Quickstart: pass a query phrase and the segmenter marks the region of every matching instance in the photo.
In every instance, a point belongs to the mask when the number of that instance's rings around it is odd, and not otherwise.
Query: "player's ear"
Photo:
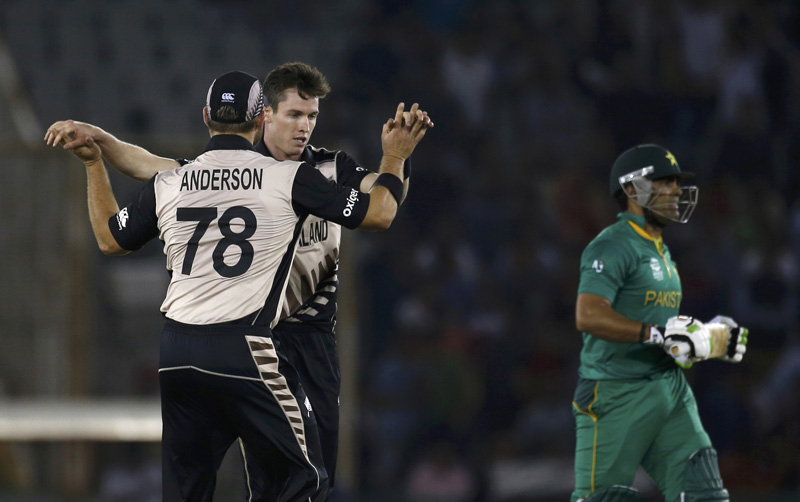
[[[209,112],[209,107],[207,106],[206,105],[203,109],[203,120],[206,125],[208,125],[210,119]]]
[[[632,183],[627,183],[623,185],[623,189],[625,192],[629,197],[635,195],[635,189]]]
[[[272,121],[273,115],[273,111],[271,107],[272,106],[266,106],[264,109],[264,117],[265,117],[264,121],[267,123],[271,123]]]

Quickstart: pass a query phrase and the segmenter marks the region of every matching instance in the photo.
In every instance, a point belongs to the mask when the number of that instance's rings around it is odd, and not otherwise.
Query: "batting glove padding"
[[[718,357],[725,361],[733,363],[737,363],[741,362],[746,351],[746,346],[748,341],[749,329],[739,326],[737,322],[730,317],[718,315],[706,324],[707,327],[711,325],[718,324],[723,325],[727,327],[727,335],[724,340],[720,340],[720,345],[724,344],[725,349],[722,355]]]
[[[702,322],[690,316],[679,315],[668,319],[664,332],[665,337],[664,344],[664,349],[666,353],[673,357],[678,365],[685,368],[690,368],[694,362],[702,361],[712,357],[713,343],[710,332]]]

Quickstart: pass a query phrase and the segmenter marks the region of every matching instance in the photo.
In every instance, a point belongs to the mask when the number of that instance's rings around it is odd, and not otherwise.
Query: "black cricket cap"
[[[255,77],[247,73],[239,71],[234,71],[225,74],[215,79],[208,90],[207,103],[211,120],[221,123],[230,124],[243,123],[251,120],[256,117],[262,112],[264,105],[263,92],[261,82]],[[221,107],[231,107],[234,113],[227,113],[219,114]]]

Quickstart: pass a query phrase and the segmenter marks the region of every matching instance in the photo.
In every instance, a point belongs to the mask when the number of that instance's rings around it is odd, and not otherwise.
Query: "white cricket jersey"
[[[297,247],[282,308],[281,319],[286,322],[312,324],[324,331],[332,331],[335,320],[338,292],[338,262],[342,230],[340,225],[311,214],[303,224],[298,240]],[[345,152],[307,146],[303,152],[300,160],[315,168],[327,178],[339,184],[359,189],[362,179],[371,172],[360,165]],[[262,140],[255,146],[255,150],[267,156],[271,155]]]
[[[261,312],[259,324],[272,326],[277,322],[303,221],[309,215],[340,223],[350,228],[358,227],[366,214],[370,196],[351,188],[338,185],[306,163],[288,161],[280,162],[256,152],[246,139],[233,135],[219,135],[212,138],[205,152],[193,161],[176,169],[159,173],[143,187],[136,201],[122,209],[108,224],[122,248],[135,250],[157,234],[164,243],[164,251],[172,277],[161,309],[168,318],[187,324],[203,325],[231,321]]]

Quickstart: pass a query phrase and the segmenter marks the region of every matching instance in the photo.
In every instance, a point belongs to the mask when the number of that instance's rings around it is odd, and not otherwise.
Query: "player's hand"
[[[746,346],[748,341],[749,331],[747,328],[739,326],[737,322],[730,317],[717,315],[705,325],[711,333],[712,339],[716,346],[714,352],[720,354],[716,356],[725,361],[733,363],[737,363],[741,362],[746,351]]]
[[[416,146],[425,134],[428,128],[433,127],[433,123],[427,113],[419,109],[419,105],[415,103],[407,113],[404,109],[404,104],[400,103],[397,108],[395,117],[388,120],[383,127],[381,138],[384,156],[397,158],[404,160],[410,156]]]
[[[428,112],[426,111],[419,110],[417,115],[418,119],[423,121],[424,125],[428,128],[434,127],[434,125],[428,114]],[[407,111],[403,111],[403,124],[409,124],[412,118],[411,112]]]
[[[103,132],[100,128],[90,124],[82,122],[70,120],[54,122],[47,130],[44,139],[47,145],[55,147],[62,143],[64,149],[71,150],[82,146],[86,146],[87,138],[95,139],[99,134]]]
[[[663,347],[666,353],[673,357],[678,365],[684,368],[690,368],[694,362],[702,361],[712,357],[713,342],[709,331],[703,323],[693,317],[680,315],[668,319],[664,332],[664,343]]]
[[[395,127],[406,125],[410,124],[412,120],[412,113],[409,111],[403,111],[403,120],[398,123],[395,119],[391,119],[387,123],[389,126],[389,131]],[[416,116],[418,120],[422,120],[424,125],[428,128],[434,127],[433,121],[429,116],[427,111],[418,110]]]
[[[88,137],[83,145],[72,147],[71,152],[87,165],[91,165],[100,162],[102,158],[102,152],[100,148],[92,138]]]

